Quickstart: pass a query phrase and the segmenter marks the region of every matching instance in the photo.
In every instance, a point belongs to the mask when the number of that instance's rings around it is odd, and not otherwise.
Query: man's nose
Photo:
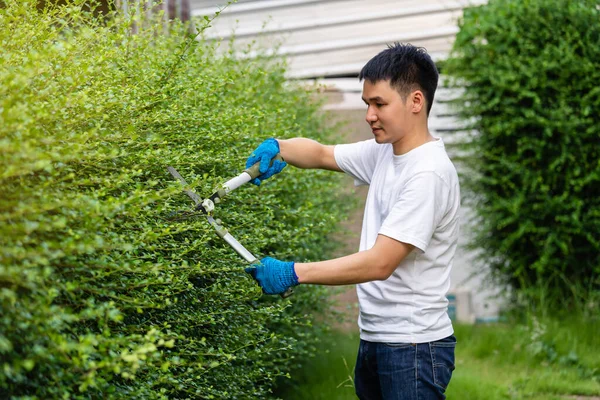
[[[372,107],[369,106],[366,113],[366,121],[370,124],[371,122],[375,122],[377,120],[377,116],[375,111],[374,111]]]

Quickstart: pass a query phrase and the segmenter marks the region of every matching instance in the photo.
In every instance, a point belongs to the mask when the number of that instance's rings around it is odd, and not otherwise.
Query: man
[[[284,140],[268,139],[259,146],[247,161],[248,167],[260,161],[262,174],[254,184],[280,171],[287,163],[276,161],[269,168],[269,162],[279,152],[288,163],[300,168],[318,168],[349,173],[357,183],[370,185],[366,203],[359,252],[341,258],[311,263],[295,263],[266,258],[248,271],[268,295],[282,293],[289,287],[301,284],[343,285],[356,283],[360,308],[359,323],[361,339],[355,371],[355,389],[359,399],[442,399],[454,368],[454,350],[456,342],[447,312],[446,294],[450,286],[450,272],[458,238],[460,197],[457,173],[445,150],[442,140],[431,135],[428,129],[428,118],[438,81],[438,70],[424,49],[397,43],[372,58],[360,72],[359,78],[363,83],[362,97],[367,106],[366,120],[372,129],[373,139],[351,144],[328,146],[303,138]]]

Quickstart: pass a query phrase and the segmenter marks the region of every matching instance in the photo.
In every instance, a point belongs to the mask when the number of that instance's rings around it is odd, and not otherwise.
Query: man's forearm
[[[394,269],[383,263],[380,258],[371,250],[356,253],[335,259],[324,261],[309,263],[295,263],[295,270],[299,283],[319,284],[330,285],[341,285],[362,283],[377,280],[386,280]]]
[[[386,280],[414,248],[413,245],[398,241],[384,235],[378,235],[375,244],[371,249],[335,259],[311,263],[295,263],[295,270],[299,283],[321,284],[328,285],[338,285],[362,283],[377,280]]]
[[[294,138],[292,139],[277,139],[280,149],[281,154],[286,162],[298,168],[313,169],[324,169],[340,171],[334,159],[333,152],[333,146],[323,145],[314,140],[305,138]]]

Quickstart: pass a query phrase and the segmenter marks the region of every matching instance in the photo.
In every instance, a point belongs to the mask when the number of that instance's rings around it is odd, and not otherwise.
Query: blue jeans
[[[355,390],[359,399],[364,400],[382,399],[387,400],[430,400],[445,399],[444,393],[448,385],[454,369],[456,338],[452,335],[448,337],[434,342],[414,344],[408,343],[377,343],[361,340],[355,370]]]

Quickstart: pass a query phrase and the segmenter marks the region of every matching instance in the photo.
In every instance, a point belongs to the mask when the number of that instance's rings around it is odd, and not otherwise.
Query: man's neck
[[[416,148],[435,139],[429,131],[427,127],[411,132],[407,134],[400,140],[394,143],[393,144],[393,151],[394,155],[403,155]]]

